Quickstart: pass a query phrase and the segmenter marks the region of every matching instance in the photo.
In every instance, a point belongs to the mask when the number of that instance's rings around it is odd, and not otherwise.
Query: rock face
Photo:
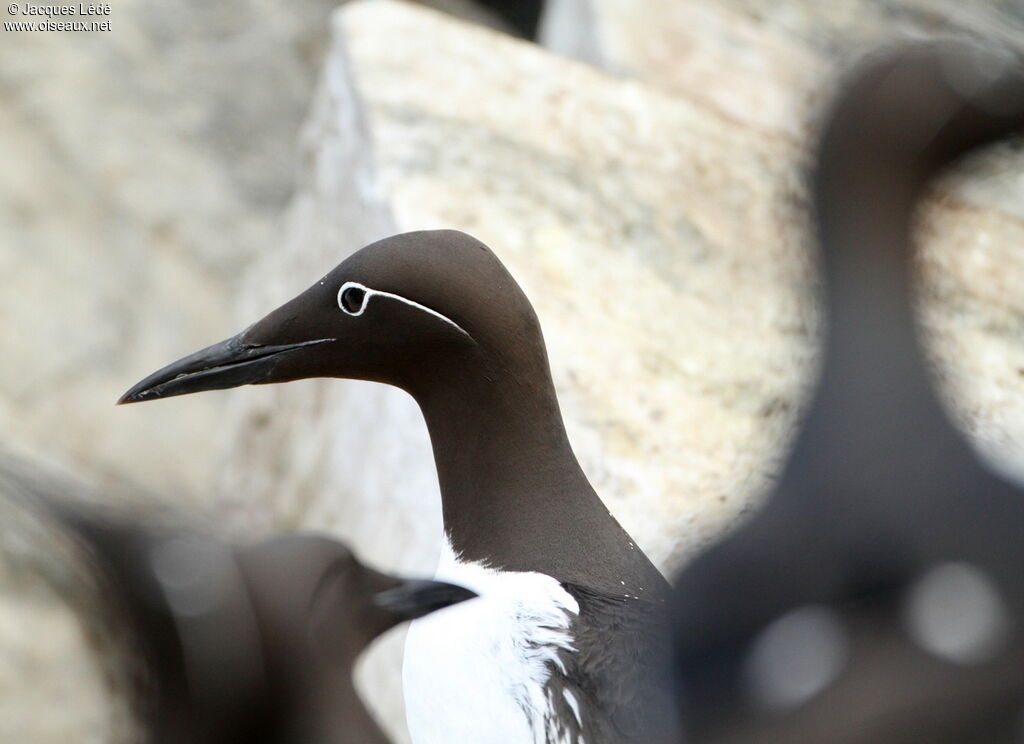
[[[125,744],[139,742],[139,732],[130,708],[131,650],[123,641],[125,629],[109,609],[110,597],[105,595],[89,568],[85,555],[67,534],[32,506],[40,495],[83,503],[97,500],[95,486],[71,475],[53,463],[16,457],[4,446],[0,446],[0,660],[0,740],[46,744],[70,741]]]
[[[329,54],[302,137],[297,190],[281,231],[278,212],[292,193],[293,142],[327,35],[328,0],[277,5],[189,2],[172,10],[151,0],[123,0],[115,9],[108,35],[5,34],[0,49],[0,268],[10,291],[0,292],[0,435],[96,472],[103,485],[125,480],[223,518],[223,529],[245,534],[302,527],[332,531],[352,540],[365,560],[394,571],[429,571],[440,542],[439,500],[426,433],[414,403],[400,392],[364,383],[310,381],[117,409],[111,403],[132,381],[178,355],[234,332],[307,285],[360,246],[396,231],[440,227],[462,228],[490,244],[522,284],[540,315],[569,432],[585,469],[612,511],[663,569],[672,570],[754,505],[784,449],[813,366],[816,317],[805,234],[806,200],[802,183],[811,114],[824,101],[826,77],[856,44],[890,33],[1018,36],[1009,2],[997,4],[878,0],[682,3],[666,0],[551,0],[546,39],[560,38],[605,73],[489,31],[395,2],[358,2],[335,17]],[[1017,341],[1024,312],[1022,157],[1006,148],[969,164],[940,185],[922,214],[925,316],[941,371],[967,428],[994,456],[1024,463],[1024,347]],[[18,572],[0,565],[0,639],[27,676],[46,661],[24,643],[24,628],[45,629],[67,655],[66,679],[92,680],[80,632],[51,596],[26,590]],[[398,740],[403,738],[396,672],[400,641],[392,636],[366,667],[370,695]],[[55,723],[51,741],[74,740],[83,729],[104,737],[102,701],[91,698],[79,712]],[[0,740],[25,740],[9,706],[0,708]],[[431,1],[496,25],[465,0]]]
[[[848,53],[856,42],[905,36],[989,36],[986,46],[992,48],[991,38],[1005,37],[1019,51],[1022,38],[1019,12],[1005,16],[1000,26],[991,22],[995,3],[782,2],[770,3],[724,2],[720,3],[638,2],[552,0],[566,14],[558,23],[552,14],[549,41],[561,50],[638,78],[688,100],[700,101],[757,129],[800,144],[807,135],[815,106],[825,99],[825,82],[835,70],[835,59]],[[957,417],[981,450],[1022,476],[1024,456],[1020,295],[1024,282],[1021,248],[1022,159],[1019,144],[1003,147],[956,170],[934,189],[932,200],[923,208],[918,228],[923,274],[920,295],[939,379]],[[578,25],[563,24],[576,11],[591,31],[574,38]],[[885,18],[899,21],[883,28],[879,21]],[[748,43],[752,33],[762,42],[758,45]]]
[[[308,106],[327,40],[326,20],[336,0],[302,0],[288,4],[188,0],[172,8],[155,0],[123,0],[111,9],[111,32],[69,34],[2,31],[0,50],[0,267],[8,290],[0,293],[0,434],[115,479],[126,478],[160,494],[202,505],[214,487],[225,397],[204,396],[171,405],[114,409],[113,401],[131,382],[177,355],[220,338],[231,330],[231,303],[249,261],[278,243],[281,211],[293,192],[297,135]],[[468,0],[431,0],[432,4],[494,24],[499,23]],[[185,442],[207,442],[175,458]]]
[[[335,16],[334,41],[304,138],[301,185],[290,211],[284,246],[253,269],[238,314],[239,327],[286,300],[362,245],[392,232],[439,227],[461,228],[491,245],[521,283],[541,317],[569,434],[588,474],[612,511],[662,568],[670,571],[754,505],[785,447],[812,371],[816,319],[807,249],[802,165],[808,160],[805,114],[821,94],[769,104],[755,97],[746,116],[738,116],[723,100],[606,76],[501,36],[401,4],[357,3]],[[425,430],[415,405],[402,392],[334,379],[268,387],[234,397],[231,415],[235,452],[224,472],[220,509],[245,532],[299,526],[331,529],[352,541],[368,559],[393,570],[422,570],[434,560],[441,536],[437,489]],[[1014,439],[1024,417],[1015,415],[1024,360],[1010,330],[1021,314],[1013,290],[1024,278],[1012,253],[1022,222],[1008,207],[1020,187],[994,160],[974,163],[939,188],[921,218],[928,273],[926,318],[968,426],[983,439]],[[730,53],[705,64],[727,85],[749,56],[781,54],[793,76],[826,53],[766,32],[760,36],[753,15],[742,34],[720,42]],[[709,9],[689,31],[696,37],[736,33]],[[800,87],[784,74],[761,82],[757,89]],[[368,682],[386,698],[386,678],[370,670]],[[380,708],[388,719],[398,718],[395,700]],[[810,10],[791,5],[798,18],[814,18]]]
[[[302,178],[281,250],[263,258],[251,274],[236,323],[240,328],[305,287],[357,248],[389,233],[437,226],[462,229],[489,243],[521,283],[540,316],[570,437],[598,492],[643,548],[666,570],[723,530],[749,503],[785,440],[808,358],[806,303],[800,303],[807,283],[796,183],[773,159],[765,137],[700,106],[597,73],[528,45],[421,10],[391,3],[358,3],[336,16],[335,39],[306,131]],[[413,402],[395,389],[331,380],[250,389],[232,399],[234,455],[225,470],[220,509],[244,532],[301,526],[331,529],[353,542],[367,560],[397,571],[430,570],[441,542],[439,499],[425,427]]]
[[[182,405],[116,410],[112,404],[127,384],[174,356],[225,334],[230,327],[230,301],[243,265],[274,242],[279,210],[291,193],[295,135],[306,109],[324,39],[323,21],[334,2],[305,0],[283,12],[239,2],[188,2],[172,10],[159,2],[128,0],[111,9],[112,31],[76,34],[4,32],[0,52],[0,129],[4,158],[0,181],[0,266],[8,289],[0,294],[0,434],[111,477],[134,480],[152,491],[199,503],[211,492],[223,399],[183,401]],[[207,441],[184,457],[171,456],[187,441]]]
[[[828,97],[828,85],[838,67],[865,51],[894,40],[939,37],[974,38],[989,46],[995,41],[1020,46],[1024,16],[1018,3],[983,0],[839,0],[825,4],[807,0],[784,0],[767,5],[756,0],[724,0],[713,2],[674,2],[670,0],[549,0],[538,35],[540,43],[553,51],[590,62],[612,73],[634,78],[702,104],[751,127],[796,141],[808,137],[812,119]]]
[[[196,396],[161,405],[115,408],[113,402],[128,385],[163,363],[232,332],[231,304],[248,261],[277,244],[281,212],[292,192],[297,134],[307,108],[328,36],[326,20],[335,0],[300,0],[290,4],[187,0],[172,7],[152,0],[119,0],[112,8],[110,32],[68,34],[0,31],[0,297],[0,442],[55,457],[109,489],[122,487],[136,498],[151,494],[209,514],[222,451],[227,396]],[[75,617],[29,574],[0,553],[0,741],[108,741],[111,732]],[[467,0],[433,0],[438,6],[496,23]],[[67,699],[57,712],[41,706]]]
[[[1019,51],[1024,44],[1024,17],[1018,4],[1005,2],[934,0],[845,0],[827,4],[795,0],[766,4],[741,0],[707,3],[680,3],[669,0],[550,0],[540,34],[542,43],[556,51],[589,61],[611,72],[637,79],[763,133],[769,141],[765,151],[794,175],[805,169],[816,114],[827,101],[836,72],[866,50],[897,39],[952,38],[977,40],[990,49],[995,43]],[[1024,160],[1017,147],[1003,146],[955,170],[937,187],[934,198],[922,210],[918,236],[921,247],[923,318],[930,333],[941,382],[946,384],[955,414],[986,453],[1015,471],[1024,465],[1024,398],[1021,383],[1024,356],[1017,332],[1024,308],[1019,300],[1024,283],[1024,258],[1020,253]]]
[[[292,209],[287,245],[253,272],[239,322],[247,322],[294,293],[360,246],[390,232],[445,226],[466,230],[490,244],[522,284],[541,318],[569,431],[587,471],[613,511],[662,567],[701,544],[742,510],[746,482],[777,447],[778,428],[766,435],[764,421],[790,417],[781,402],[794,399],[793,351],[808,331],[796,290],[807,280],[800,253],[799,205],[787,200],[796,186],[772,161],[762,136],[707,110],[555,58],[533,47],[432,14],[389,3],[360,3],[337,16],[336,39],[306,134],[305,178]],[[239,456],[230,470],[226,495],[275,504],[276,513],[244,515],[269,525],[328,523],[364,542],[370,559],[395,561],[395,533],[369,529],[362,520],[396,507],[396,518],[437,542],[436,521],[425,530],[418,524],[438,509],[431,460],[418,410],[399,392],[363,384],[317,381],[250,391],[235,412]],[[422,566],[421,546],[399,539],[411,562],[399,568]],[[295,497],[270,499],[268,487]],[[406,38],[399,50],[386,43],[387,38]]]
[[[229,332],[230,302],[242,265],[273,242],[279,211],[291,192],[295,134],[305,113],[325,35],[322,21],[335,2],[302,0],[281,11],[273,4],[184,2],[174,8],[147,0],[124,0],[113,4],[110,33],[0,33],[0,274],[0,441],[58,458],[109,486],[129,480],[133,495],[153,493],[203,509],[213,488],[225,400],[212,395],[175,405],[115,409],[113,403],[126,386],[156,366]],[[39,743],[128,741],[115,719],[116,700],[105,690],[92,639],[66,604],[40,579],[39,568],[73,577],[69,559],[11,517],[0,492],[0,741]]]

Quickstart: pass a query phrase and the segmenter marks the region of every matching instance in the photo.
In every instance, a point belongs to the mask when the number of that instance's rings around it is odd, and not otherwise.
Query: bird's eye
[[[366,290],[358,286],[349,286],[342,289],[338,297],[339,306],[346,312],[350,314],[357,314],[363,310],[366,294]]]

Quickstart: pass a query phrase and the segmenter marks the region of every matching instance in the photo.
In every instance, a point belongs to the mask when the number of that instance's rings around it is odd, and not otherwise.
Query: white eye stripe
[[[337,305],[347,314],[355,317],[362,316],[369,304],[370,298],[378,296],[396,300],[409,306],[427,313],[441,320],[450,325],[466,336],[472,338],[468,332],[448,317],[428,307],[397,294],[373,289],[358,282],[348,281],[340,287],[337,296]],[[347,289],[357,289],[363,292],[362,302],[358,310],[354,312],[347,309],[342,298]]]

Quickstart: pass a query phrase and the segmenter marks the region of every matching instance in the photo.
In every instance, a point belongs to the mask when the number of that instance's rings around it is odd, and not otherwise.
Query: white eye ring
[[[365,311],[370,297],[371,291],[366,286],[356,282],[349,281],[343,284],[340,288],[337,295],[337,304],[342,311],[352,316],[359,316]],[[357,309],[352,309],[353,304],[349,300],[356,292],[360,293]]]
[[[351,316],[357,317],[362,315],[367,307],[371,296],[391,299],[402,303],[408,306],[424,312],[448,324],[472,340],[472,336],[454,321],[446,316],[428,307],[397,294],[373,289],[354,281],[347,281],[340,287],[337,296],[337,304],[342,311]],[[362,293],[357,309],[351,309],[356,304],[347,301],[346,293],[354,290]],[[348,296],[350,299],[354,297],[354,293]]]

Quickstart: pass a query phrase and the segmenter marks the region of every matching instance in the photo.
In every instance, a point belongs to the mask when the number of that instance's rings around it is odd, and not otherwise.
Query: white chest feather
[[[406,643],[403,679],[409,728],[414,744],[450,744],[455,741],[476,744],[557,744],[560,740],[546,684],[553,671],[563,668],[559,652],[574,652],[569,627],[578,610],[577,602],[552,577],[538,573],[502,572],[458,560],[447,548],[437,571],[437,578],[457,583],[476,591],[480,597],[413,622]],[[579,709],[570,692],[562,692],[573,711]]]

